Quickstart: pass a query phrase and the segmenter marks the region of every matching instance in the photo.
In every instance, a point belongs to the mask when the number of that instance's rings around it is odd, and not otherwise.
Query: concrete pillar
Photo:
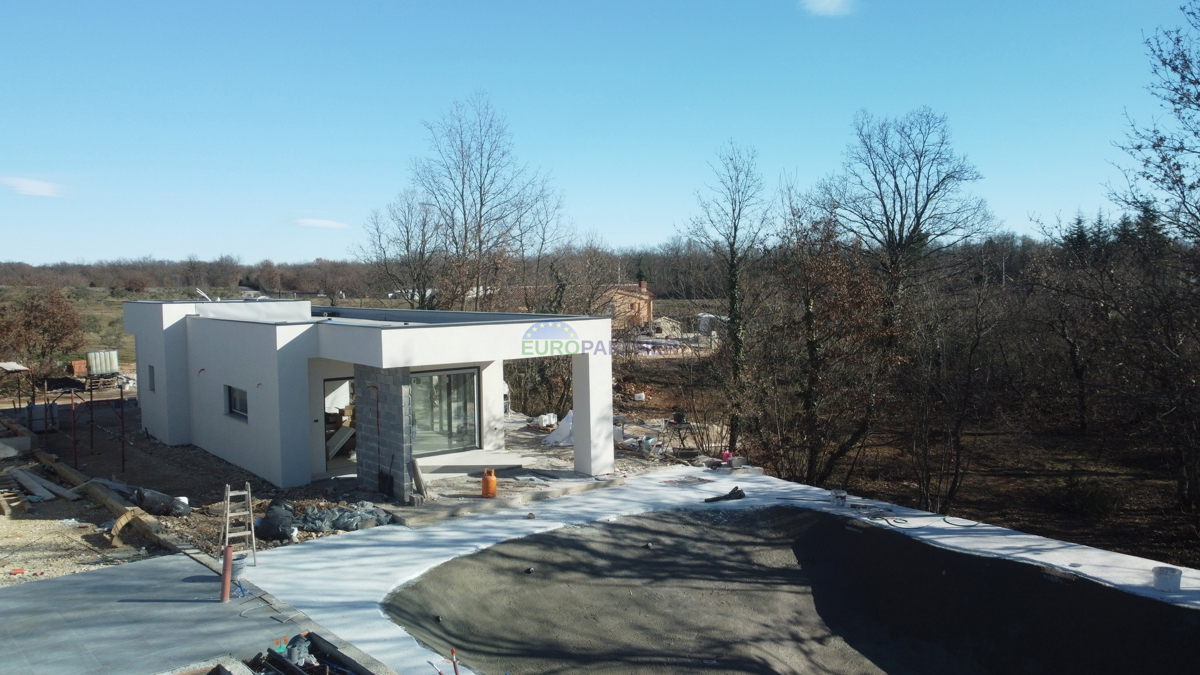
[[[615,456],[613,439],[612,372],[611,357],[575,353],[572,357],[573,383],[573,405],[574,467],[576,471],[592,475],[613,473]]]
[[[355,396],[357,485],[372,490],[379,490],[379,472],[390,472],[394,482],[394,499],[401,504],[409,504],[412,494],[412,480],[410,466],[412,460],[411,405],[411,377],[409,368],[382,369],[356,364],[354,368],[355,384]]]
[[[504,393],[503,370],[504,361],[498,360],[480,365],[479,390],[480,419],[482,426],[480,430],[481,448],[492,451],[501,451],[505,449],[503,397]]]

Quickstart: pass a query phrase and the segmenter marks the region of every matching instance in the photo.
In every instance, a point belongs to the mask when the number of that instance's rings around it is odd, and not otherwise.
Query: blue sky
[[[1176,0],[962,2],[946,0],[743,0],[723,2],[229,2],[64,3],[0,1],[0,259],[38,263],[119,258],[238,255],[246,262],[348,258],[366,216],[406,186],[409,162],[426,151],[424,120],[435,120],[456,100],[483,90],[508,119],[519,159],[552,174],[572,222],[617,246],[656,244],[668,240],[695,210],[695,191],[709,181],[714,150],[728,139],[757,148],[768,185],[792,171],[805,186],[838,168],[857,109],[891,117],[925,104],[948,116],[957,146],[986,177],[974,186],[1009,230],[1031,233],[1030,214],[1047,219],[1108,209],[1105,183],[1117,182],[1126,112],[1142,121],[1159,114],[1145,87],[1149,79],[1143,36],[1183,22]]]

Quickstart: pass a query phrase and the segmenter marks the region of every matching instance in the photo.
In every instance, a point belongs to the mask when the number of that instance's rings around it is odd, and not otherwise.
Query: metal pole
[[[89,423],[90,441],[89,450],[91,454],[96,454],[95,451],[94,441],[95,437],[94,408],[94,388],[89,390],[90,394],[89,413]]]
[[[78,469],[78,442],[76,428],[76,403],[75,399],[76,395],[73,389],[71,392],[71,419],[73,459],[74,468]]]
[[[223,566],[222,575],[221,598],[222,603],[228,602],[230,597],[230,592],[232,568],[233,550],[231,545],[225,545],[223,553]]]
[[[48,450],[49,442],[49,437],[48,414],[49,410],[48,405],[48,389],[46,380],[43,380],[43,433],[42,437],[45,442],[45,446]]]
[[[120,419],[120,433],[121,455],[121,470],[123,474],[126,469],[125,433],[125,400],[123,383],[119,383],[120,401],[121,410]]]

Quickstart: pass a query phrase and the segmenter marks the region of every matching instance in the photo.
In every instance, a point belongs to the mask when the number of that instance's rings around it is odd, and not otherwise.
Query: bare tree
[[[529,311],[544,313],[562,311],[566,304],[566,281],[562,275],[560,262],[567,252],[564,245],[569,241],[571,230],[563,221],[560,202],[556,199],[541,201],[529,212],[527,226],[517,229],[517,241],[514,253],[518,258],[509,285],[518,290],[513,299]]]
[[[717,165],[710,165],[718,182],[697,194],[700,214],[692,218],[687,236],[708,251],[719,262],[724,287],[721,296],[725,302],[727,340],[722,346],[724,373],[730,400],[728,443],[731,452],[737,452],[743,403],[746,354],[746,277],[754,263],[760,259],[768,237],[771,218],[771,204],[764,196],[763,182],[757,167],[757,152],[751,148],[741,148],[731,141],[718,150]]]
[[[278,268],[271,260],[267,259],[260,262],[255,271],[255,279],[260,291],[280,291],[280,273]]]
[[[226,288],[236,292],[242,273],[241,257],[225,254],[208,264],[207,281],[217,288]]]
[[[1131,183],[1126,190],[1113,195],[1115,200],[1136,212],[1157,202],[1159,212],[1165,224],[1183,236],[1195,241],[1200,240],[1200,42],[1194,31],[1200,31],[1200,0],[1190,0],[1182,9],[1189,28],[1159,29],[1145,41],[1151,60],[1152,82],[1148,89],[1168,114],[1162,123],[1157,121],[1141,128],[1130,118],[1127,140],[1120,147],[1130,154],[1137,164],[1127,175]]]
[[[437,284],[444,261],[444,233],[438,226],[437,214],[430,203],[424,201],[420,193],[411,189],[403,192],[387,206],[386,215],[375,210],[367,220],[368,243],[357,251],[359,259],[369,264],[376,276],[387,282],[390,290],[402,292],[405,299],[416,309],[438,309]]]
[[[921,508],[945,514],[956,498],[971,467],[974,449],[963,439],[968,424],[981,422],[986,407],[982,400],[991,389],[986,381],[991,376],[995,330],[1005,319],[999,287],[980,275],[962,275],[946,282],[947,288],[922,287],[909,308],[913,313],[905,365],[900,370],[901,406],[904,423],[908,428],[910,447],[906,454],[918,488]]]
[[[505,121],[482,93],[464,103],[456,102],[450,112],[437,122],[426,124],[430,137],[431,156],[413,162],[413,182],[436,214],[445,244],[447,263],[443,276],[446,282],[442,292],[463,308],[484,309],[525,229],[533,226],[533,215],[540,210],[558,210],[558,197],[551,189],[547,178],[519,163],[513,152],[512,138]]]
[[[994,221],[983,199],[962,193],[966,185],[982,178],[977,169],[952,148],[947,119],[924,106],[897,119],[877,119],[862,111],[854,118],[855,139],[849,146],[841,173],[820,183],[815,194],[817,204],[836,218],[849,236],[864,242],[888,280],[890,296],[898,295],[917,260],[988,230]]]
[[[778,476],[814,485],[826,484],[839,461],[852,452],[860,453],[871,429],[888,371],[886,332],[878,328],[885,304],[880,280],[865,259],[842,246],[834,223],[826,218],[815,218],[798,205],[787,185],[783,193],[784,227],[766,271],[780,290],[750,328],[763,336],[751,341],[750,364],[753,373],[748,414],[752,421],[747,430],[752,458]],[[856,462],[852,462],[842,483],[848,481]]]
[[[181,266],[180,276],[182,285],[186,287],[197,287],[205,285],[206,281],[206,276],[204,267],[200,260],[196,255],[193,254],[188,256]]]

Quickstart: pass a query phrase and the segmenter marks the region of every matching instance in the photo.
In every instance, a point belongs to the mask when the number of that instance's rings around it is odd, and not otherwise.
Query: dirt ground
[[[352,478],[331,479],[283,491],[246,471],[193,446],[167,447],[136,431],[141,428],[139,407],[125,409],[127,440],[123,466],[119,441],[120,411],[109,401],[97,401],[95,412],[96,431],[92,435],[87,414],[80,412],[78,432],[73,437],[67,415],[61,422],[62,431],[42,437],[48,451],[85,474],[188,498],[193,513],[183,517],[158,516],[165,529],[211,555],[218,555],[225,483],[237,488],[249,481],[255,498],[255,513],[263,514],[270,499],[282,495],[296,506],[298,515],[309,507],[346,506],[362,500],[385,501],[381,494],[355,489]],[[58,500],[33,504],[29,515],[13,519],[0,518],[0,585],[32,581],[168,553],[134,534],[130,527],[121,536],[132,548],[119,551],[110,550],[107,536],[96,527],[114,518],[109,511],[84,499],[73,502]],[[550,471],[562,478],[573,478],[573,448],[543,448],[539,442],[545,433],[516,425],[506,433],[512,451],[537,458],[531,468]],[[479,498],[480,476],[431,481],[430,486],[435,500],[462,500]],[[632,476],[669,465],[669,460],[618,451],[617,466],[620,475]],[[521,481],[506,477],[499,481],[499,497],[549,487],[549,483]],[[0,462],[0,472],[11,466],[41,471],[37,462],[27,459]],[[300,542],[343,533],[338,531],[327,533],[298,533]],[[288,544],[289,542],[259,541],[260,550]],[[85,528],[58,522],[71,519],[91,525]],[[16,568],[26,571],[11,575]]]
[[[383,604],[391,619],[443,655],[455,646],[463,663],[481,674],[522,673],[943,673],[1190,672],[1200,655],[1200,613],[1124,593],[1083,580],[1047,576],[1039,567],[937,549],[888,529],[851,527],[840,517],[785,507],[756,510],[664,512],[549,532],[506,543],[445,563],[390,595]]]
[[[18,519],[0,518],[0,587],[68,574],[131,561],[164,553],[131,531],[123,533],[123,540],[129,547],[117,550],[110,548],[107,536],[98,530],[97,526],[113,518],[108,511],[86,499],[72,501],[56,500],[32,505],[28,515]]]
[[[973,455],[971,469],[949,514],[1047,537],[1200,569],[1200,534],[1177,505],[1169,457],[1161,451],[1091,435],[1085,437],[1070,431],[1047,430],[1040,434],[1016,434],[992,429],[966,436]],[[846,488],[851,494],[919,508],[918,489],[901,445],[884,429],[871,436],[848,482],[844,482],[854,457],[849,455],[835,470],[829,487]],[[638,359],[614,362],[619,391],[645,391],[648,400],[638,403],[620,392],[614,399],[619,414],[648,418],[669,416],[673,411],[687,409],[681,359]]]

